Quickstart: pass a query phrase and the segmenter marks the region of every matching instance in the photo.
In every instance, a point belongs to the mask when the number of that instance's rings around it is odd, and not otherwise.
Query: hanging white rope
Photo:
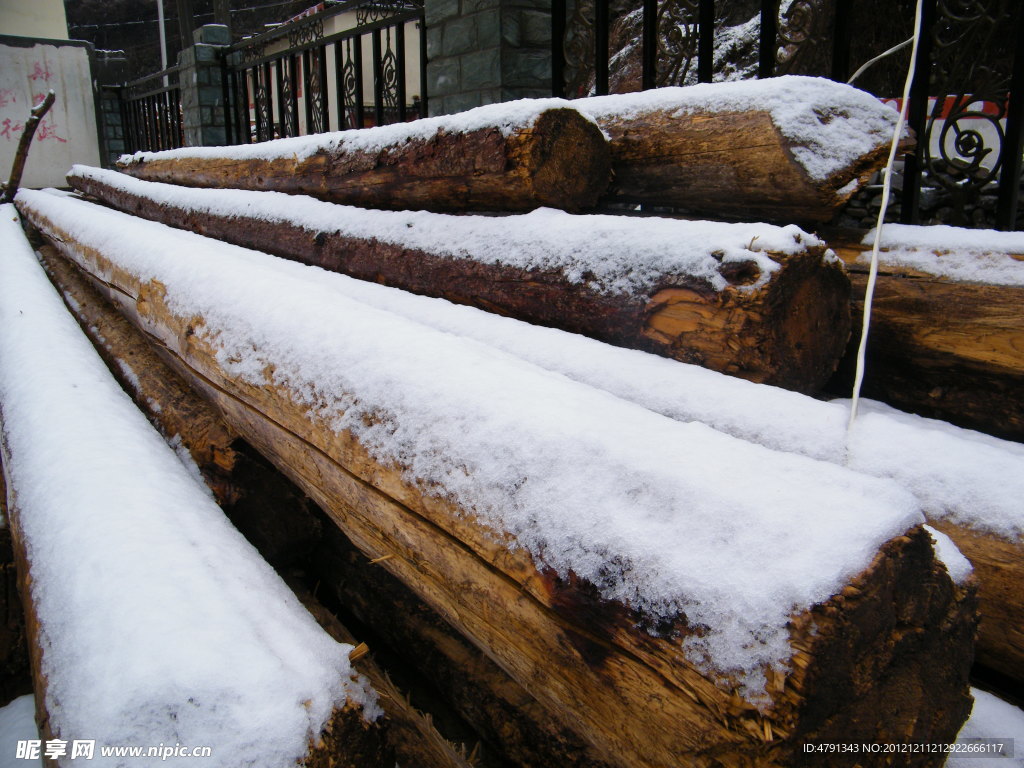
[[[856,418],[864,374],[866,349],[869,333],[873,296],[877,279],[880,239],[891,192],[891,183],[894,163],[906,119],[911,87],[916,64],[921,31],[922,7],[923,0],[917,0],[916,7],[913,40],[909,65],[904,87],[899,117],[896,124],[889,152],[888,161],[883,174],[882,198],[875,229],[868,282],[865,294],[861,337],[858,349],[850,415],[847,430],[851,429]]]

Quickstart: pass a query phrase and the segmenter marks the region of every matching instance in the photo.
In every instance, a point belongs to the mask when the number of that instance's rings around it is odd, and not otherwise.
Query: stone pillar
[[[196,29],[193,33],[195,44],[180,53],[178,59],[184,129],[185,146],[220,146],[227,143],[225,114],[221,67],[218,51],[230,44],[230,35],[227,26],[212,23]]]
[[[426,0],[425,8],[427,31],[427,75],[430,115],[450,114],[486,104],[523,98],[551,96],[551,0]]]

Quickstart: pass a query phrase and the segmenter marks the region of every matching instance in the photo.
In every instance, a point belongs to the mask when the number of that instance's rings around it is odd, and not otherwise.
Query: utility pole
[[[226,26],[230,35],[231,28],[230,7],[230,0],[214,0],[213,4],[214,22]]]
[[[187,49],[193,45],[192,33],[195,25],[192,0],[176,0],[179,25],[179,32],[182,50]]]

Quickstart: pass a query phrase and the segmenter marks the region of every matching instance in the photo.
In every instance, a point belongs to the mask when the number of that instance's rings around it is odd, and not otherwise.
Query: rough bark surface
[[[767,112],[673,114],[673,109],[636,115],[627,114],[598,118],[598,123],[610,139],[614,180],[605,200],[677,207],[732,219],[811,223],[829,221],[855,191],[854,180],[863,183],[886,162],[888,146],[880,146],[822,182],[812,179],[793,157],[790,145]]]
[[[1012,440],[1024,440],[1024,287],[974,284],[933,277],[904,268],[889,267],[882,262],[873,299],[871,326],[862,395],[886,402],[898,408]],[[862,317],[868,267],[856,261],[866,247],[850,243],[858,241],[847,233],[837,233],[833,248],[847,264],[852,284],[853,338],[828,390],[848,396],[851,390]]]
[[[718,292],[703,279],[683,274],[665,274],[652,290],[628,295],[607,295],[566,279],[562,273],[531,271],[426,252],[376,240],[310,230],[298,224],[224,216],[181,208],[125,191],[83,175],[70,174],[69,184],[119,210],[226,241],[368,280],[593,337],[620,346],[652,352],[747,379],[808,393],[817,392],[832,375],[850,333],[848,280],[840,264],[823,261],[824,247],[811,246],[795,254],[768,254],[782,266],[761,288],[749,289],[761,274],[754,262],[723,265],[722,272],[731,285]]]
[[[177,316],[166,304],[161,284],[133,277],[102,254],[76,243],[73,233],[24,205],[22,213],[81,265],[113,288],[111,294],[126,315],[164,345],[165,358],[220,408],[226,419],[321,505],[362,551],[372,557],[391,556],[381,563],[585,739],[610,765],[667,768],[683,762],[697,766],[799,765],[809,762],[802,745],[809,741],[941,742],[953,740],[970,708],[968,676],[975,627],[973,590],[956,588],[934,557],[928,535],[918,527],[884,545],[871,565],[836,597],[793,619],[789,674],[768,676],[771,705],[761,712],[699,672],[678,653],[679,638],[690,631],[682,620],[653,634],[642,629],[643,618],[620,603],[599,600],[594,587],[571,576],[563,580],[537,568],[525,550],[507,547],[464,510],[403,480],[400,467],[379,465],[348,432],[337,433],[321,423],[288,390],[270,382],[258,386],[237,380],[219,367],[214,351],[195,330],[204,318]],[[838,755],[833,765],[891,765],[892,755]],[[945,755],[908,754],[905,765],[940,766]]]
[[[593,207],[611,179],[608,146],[599,129],[573,109],[557,108],[544,111],[529,129],[518,129],[505,136],[498,125],[465,132],[439,132],[428,139],[403,140],[373,152],[323,148],[306,158],[287,157],[253,160],[209,157],[135,160],[118,165],[123,171],[139,178],[197,187],[223,187],[305,194],[331,201],[375,208],[445,211],[525,211],[544,206],[576,211]]]

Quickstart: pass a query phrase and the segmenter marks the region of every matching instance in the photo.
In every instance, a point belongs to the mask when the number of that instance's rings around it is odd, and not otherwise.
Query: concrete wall
[[[66,17],[62,0],[0,0],[0,34],[28,37],[67,40],[68,36]]]
[[[65,173],[75,163],[98,165],[100,161],[90,61],[91,47],[86,43],[32,40],[27,38],[0,36],[0,176],[7,179],[24,126],[33,105],[38,103],[51,88],[56,94],[56,102],[37,128],[21,182],[24,187],[66,186]]]

